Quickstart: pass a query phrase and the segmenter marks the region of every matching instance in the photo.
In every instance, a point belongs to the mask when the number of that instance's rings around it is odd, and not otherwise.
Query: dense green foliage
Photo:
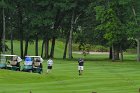
[[[72,53],[72,40],[79,44],[79,48],[83,51],[88,51],[87,46],[90,45],[101,45],[106,47],[112,47],[112,53],[117,60],[117,57],[115,56],[129,48],[130,44],[134,44],[131,41],[135,42],[135,38],[138,42],[140,33],[139,31],[140,29],[139,25],[140,21],[140,12],[139,14],[140,6],[140,1],[138,0],[81,0],[27,0],[0,0],[0,12],[1,18],[0,25],[1,25],[0,29],[1,33],[5,27],[6,33],[6,39],[11,39],[11,54],[13,54],[13,47],[12,41],[13,39],[20,40],[20,56],[22,57],[28,54],[28,42],[35,42],[35,55],[39,55],[38,52],[38,40],[43,40],[42,46],[42,50],[41,56],[45,56],[46,58],[50,56],[54,57],[55,43],[56,39],[61,38],[66,40],[64,51],[64,55],[66,55],[67,46],[69,41],[69,53]],[[23,41],[27,42],[23,47]],[[4,26],[3,20],[5,20],[6,25]],[[51,44],[51,48],[47,47]],[[3,35],[0,35],[1,40]],[[2,47],[1,43],[0,44]]]

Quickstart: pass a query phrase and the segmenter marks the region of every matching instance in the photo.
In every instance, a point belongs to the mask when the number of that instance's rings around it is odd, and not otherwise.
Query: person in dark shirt
[[[84,68],[84,60],[81,58],[79,58],[78,61],[78,67],[79,75],[82,75]]]

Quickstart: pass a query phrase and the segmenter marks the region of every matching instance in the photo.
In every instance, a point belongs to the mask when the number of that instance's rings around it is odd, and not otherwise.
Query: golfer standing
[[[81,58],[79,58],[78,61],[78,67],[79,75],[82,75],[84,68],[84,60]]]
[[[48,66],[47,71],[48,74],[52,69],[53,61],[50,57],[49,60],[47,62]]]

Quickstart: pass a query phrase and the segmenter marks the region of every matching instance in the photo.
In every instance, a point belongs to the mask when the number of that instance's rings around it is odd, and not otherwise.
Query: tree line
[[[0,3],[0,32],[1,30],[0,36],[1,40],[0,41],[0,50],[2,51],[3,47],[6,49],[3,45],[3,31],[5,31],[5,37],[11,40],[11,54],[13,54],[13,39],[20,40],[20,56],[23,57],[28,53],[28,43],[34,40],[35,42],[35,55],[39,55],[38,52],[38,40],[43,39],[42,47],[42,51],[41,56],[45,53],[45,58],[50,57],[48,56],[54,57],[54,53],[55,43],[56,39],[61,38],[65,39],[65,45],[63,57],[65,60],[67,52],[67,47],[69,52],[69,58],[72,59],[72,45],[73,41],[79,44],[79,49],[85,50],[87,44],[98,44],[110,47],[110,59],[115,60],[119,59],[123,60],[123,51],[129,48],[130,45],[132,45],[132,42],[136,42],[137,50],[137,56],[138,54],[137,60],[140,61],[140,11],[140,0],[1,0]],[[23,49],[23,43],[25,40],[25,49]],[[49,52],[49,46],[51,44],[50,54]],[[119,54],[122,56],[119,58]]]

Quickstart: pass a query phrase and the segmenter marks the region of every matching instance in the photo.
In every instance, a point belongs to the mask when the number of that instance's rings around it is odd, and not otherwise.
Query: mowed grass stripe
[[[83,83],[80,83],[80,86],[78,82],[78,84],[79,85],[75,84],[72,83],[72,84],[73,85],[69,84],[65,86],[64,82],[57,82],[58,84],[53,85],[53,88],[52,86],[48,86],[46,85],[45,89],[46,87],[46,91],[48,89],[49,90],[53,90],[53,89],[61,91],[61,92],[67,90],[68,87],[68,89],[71,88],[74,90],[77,90],[77,86],[78,88],[83,88],[80,90],[92,89],[96,88],[94,89],[98,88],[96,89],[101,88],[108,88],[112,86],[108,86],[103,83],[105,82],[100,82],[98,85],[98,87],[95,81],[94,83],[95,83],[95,86],[93,86],[94,84],[93,85],[91,84],[81,82]],[[33,84],[28,84],[30,85],[26,87],[24,85],[23,87],[28,90],[29,88],[30,90],[29,86],[30,86],[34,87],[36,87],[31,89],[35,91],[36,90],[42,89],[41,90],[45,88],[43,87],[41,86],[43,85],[38,84],[34,85],[36,84],[31,85]],[[21,84],[20,87],[22,87]]]

